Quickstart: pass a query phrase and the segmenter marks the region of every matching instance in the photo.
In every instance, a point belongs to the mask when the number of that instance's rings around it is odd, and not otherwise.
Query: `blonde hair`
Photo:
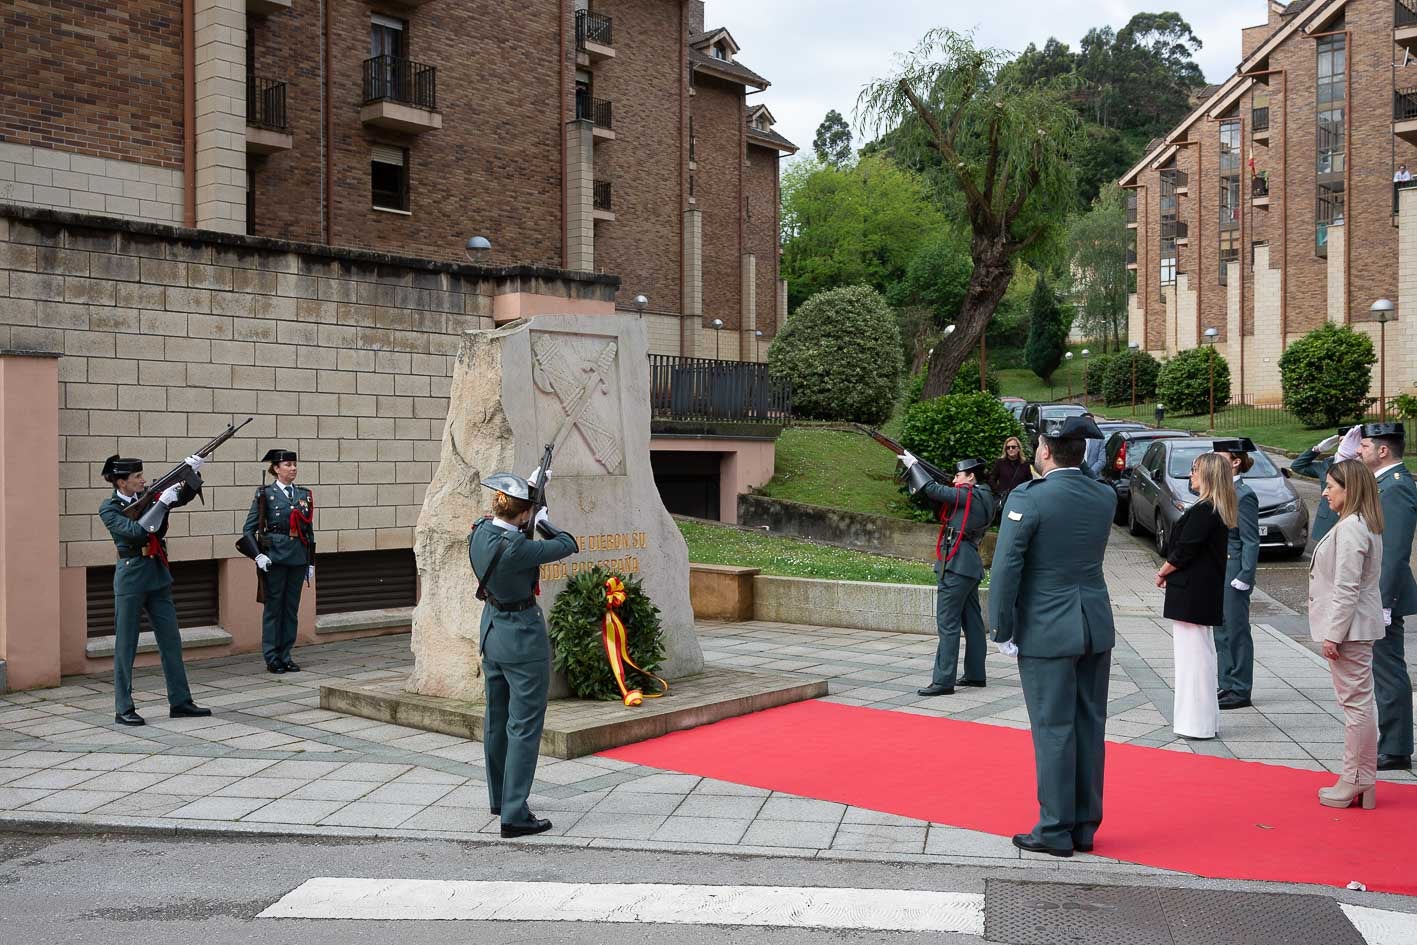
[[[1200,475],[1199,493],[1201,501],[1209,501],[1228,529],[1235,528],[1238,522],[1238,499],[1233,480],[1232,465],[1228,456],[1213,452],[1200,454],[1194,463]]]
[[[1027,459],[1026,451],[1020,439],[1016,436],[1009,436],[1004,442],[1001,448],[1000,458],[1008,459],[1007,448],[1011,442],[1019,447],[1019,460],[1022,461]]]
[[[531,502],[510,496],[505,493],[499,491],[494,494],[492,501],[492,511],[496,517],[510,521],[531,507]]]
[[[1326,475],[1346,491],[1342,510],[1339,514],[1340,520],[1354,514],[1358,515],[1373,534],[1381,534],[1385,528],[1379,490],[1375,476],[1361,460],[1351,459],[1332,464]]]

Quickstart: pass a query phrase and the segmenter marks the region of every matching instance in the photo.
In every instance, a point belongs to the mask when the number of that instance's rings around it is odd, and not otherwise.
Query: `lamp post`
[[[711,321],[711,326],[715,333],[715,360],[719,360],[719,334],[724,324],[721,319],[716,318]]]
[[[479,235],[474,235],[467,240],[464,247],[464,253],[470,262],[480,265],[485,264],[492,250],[492,244],[486,237]]]
[[[754,361],[758,361],[760,356],[760,349],[761,339],[765,333],[760,329],[754,329]]]
[[[1088,370],[1088,360],[1090,357],[1090,350],[1086,348],[1081,350],[1081,355],[1084,361],[1082,390],[1081,392],[1084,403],[1088,395],[1088,386],[1087,382]]]
[[[1128,343],[1129,353],[1129,357],[1131,361],[1131,412],[1134,417],[1136,414],[1136,368],[1140,345],[1138,341],[1132,341]]]
[[[1218,339],[1218,329],[1211,327],[1204,330],[1203,339],[1209,350],[1209,430],[1214,431],[1214,346]]]
[[[1068,350],[1064,356],[1067,367],[1068,399],[1071,400],[1073,393],[1071,379],[1071,366],[1074,356],[1072,352]]]
[[[633,298],[633,303],[639,316],[642,317],[649,301],[644,294],[638,294]]]
[[[1370,309],[1371,315],[1380,323],[1380,413],[1382,422],[1386,422],[1385,370],[1386,361],[1385,352],[1385,327],[1388,322],[1397,319],[1394,302],[1383,297],[1374,302]]]

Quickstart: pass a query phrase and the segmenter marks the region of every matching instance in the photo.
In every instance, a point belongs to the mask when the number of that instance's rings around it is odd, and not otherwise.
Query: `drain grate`
[[[1101,886],[988,880],[985,902],[985,940],[1010,945],[1272,945],[1284,942],[1320,942],[1326,945],[1365,945],[1365,941],[1333,900],[1320,896],[1127,886]]]

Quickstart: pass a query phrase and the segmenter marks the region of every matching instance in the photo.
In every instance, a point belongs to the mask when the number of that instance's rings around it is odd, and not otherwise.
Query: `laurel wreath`
[[[602,638],[602,630],[606,607],[605,582],[613,576],[621,579],[627,598],[617,611],[625,626],[629,652],[632,660],[649,672],[655,672],[664,658],[664,644],[659,610],[644,592],[640,581],[598,566],[570,578],[548,614],[548,630],[552,645],[555,668],[565,673],[571,692],[579,698],[603,701],[620,701],[622,697],[607,657]],[[630,670],[635,685],[644,684],[637,672]]]

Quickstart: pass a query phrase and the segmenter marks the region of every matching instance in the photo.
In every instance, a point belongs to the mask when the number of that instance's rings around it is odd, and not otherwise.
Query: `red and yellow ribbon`
[[[613,673],[622,694],[624,705],[631,707],[640,705],[644,698],[658,698],[668,691],[669,687],[666,681],[636,665],[629,657],[626,629],[617,612],[627,599],[623,582],[617,577],[612,576],[605,582],[606,596],[606,610],[603,623],[602,641]],[[628,689],[625,680],[627,666],[637,671],[642,675],[660,684],[660,691],[646,694],[639,689]]]

